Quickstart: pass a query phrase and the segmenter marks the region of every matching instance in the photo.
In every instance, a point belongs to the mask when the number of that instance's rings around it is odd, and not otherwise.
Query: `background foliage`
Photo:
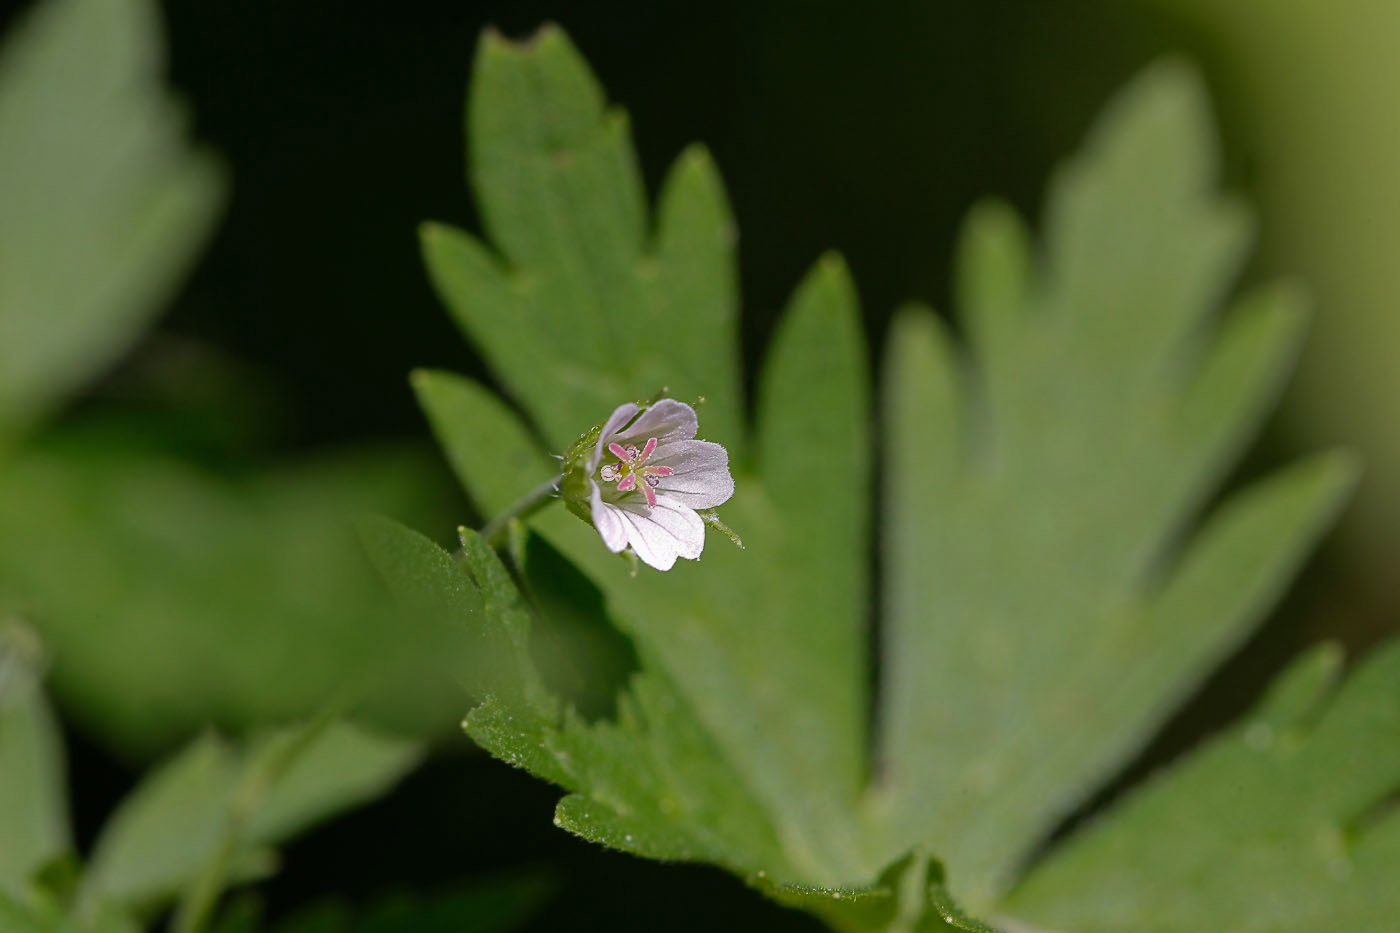
[[[338,19],[316,4],[175,3],[144,18],[139,4],[95,5],[170,25],[172,79],[192,108],[196,135],[220,148],[234,183],[207,256],[179,286],[214,208],[194,209],[146,284],[113,283],[128,305],[125,323],[44,371],[64,378],[11,406],[1,498],[5,610],[35,616],[52,644],[52,683],[72,740],[76,838],[84,848],[141,763],[181,743],[209,719],[234,728],[311,714],[337,686],[367,697],[365,720],[415,736],[450,734],[462,707],[448,674],[422,679],[422,659],[447,653],[452,632],[430,628],[411,640],[359,557],[342,513],[370,504],[444,541],[469,512],[426,447],[405,372],[420,364],[485,375],[430,296],[411,232],[424,216],[481,228],[460,187],[460,105],[471,45],[487,21],[516,36],[559,17],[635,121],[642,191],[657,193],[674,154],[701,138],[724,173],[738,231],[739,278],[720,287],[745,294],[734,388],[756,398],[758,359],[788,293],[815,255],[836,246],[856,271],[868,366],[885,342],[895,305],[911,295],[960,314],[948,261],[961,217],[976,197],[997,190],[1034,220],[1047,166],[1070,152],[1104,99],[1162,49],[1188,50],[1203,62],[1225,119],[1227,178],[1263,205],[1264,267],[1304,272],[1323,299],[1285,423],[1244,470],[1251,475],[1312,437],[1364,447],[1381,465],[1394,438],[1383,374],[1389,263],[1366,245],[1387,242],[1374,191],[1394,182],[1383,154],[1389,120],[1367,116],[1388,85],[1366,43],[1388,41],[1391,19],[1359,2],[1319,25],[1300,5],[1226,15],[1189,4],[1037,4],[805,6],[799,28],[782,4],[716,4],[703,19],[651,6],[417,4]],[[803,922],[703,869],[663,869],[593,851],[542,825],[552,795],[478,759],[447,758],[412,777],[400,795],[292,849],[284,878],[268,890],[274,915],[354,880],[438,888],[484,867],[548,860],[566,866],[566,904],[585,903],[600,926],[747,913],[766,928]],[[1330,631],[1361,647],[1392,623],[1387,471],[1373,468],[1344,540],[1247,653],[1241,653],[1125,772],[1138,775],[1233,718],[1301,643]],[[12,250],[44,245],[31,282],[0,266],[2,294],[94,300],[103,281],[77,251],[132,225],[67,207],[35,178],[4,196]],[[127,67],[147,100],[162,68],[141,35],[106,23],[88,35],[128,38],[127,56],[75,53],[60,114],[122,112],[101,99]],[[156,164],[189,165],[190,204],[216,201],[208,157],[188,154],[169,101],[152,105]],[[390,864],[346,860],[347,842],[414,825],[432,843]],[[621,676],[632,663],[584,614],[557,638],[600,655]],[[34,153],[2,122],[0,151],[23,163]],[[1,307],[0,354],[16,348],[12,299]],[[172,310],[157,334],[133,342],[167,296]],[[43,357],[26,353],[5,370],[16,379]],[[108,134],[95,118],[52,124]],[[1357,817],[1336,801],[1322,825]],[[631,872],[624,896],[602,880]],[[385,666],[381,646],[393,643],[404,655]],[[1326,26],[1366,21],[1364,36]],[[145,241],[135,234],[112,241],[134,251]],[[483,811],[479,798],[515,801]],[[45,157],[25,170],[67,165]]]

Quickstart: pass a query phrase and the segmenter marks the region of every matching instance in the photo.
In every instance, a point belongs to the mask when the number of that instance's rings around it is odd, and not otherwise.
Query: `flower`
[[[705,523],[695,510],[716,507],[729,499],[735,490],[725,447],[713,442],[694,439],[699,424],[693,407],[672,399],[661,399],[643,410],[632,402],[616,408],[603,426],[586,463],[591,520],[609,550],[617,554],[629,545],[643,562],[661,571],[670,570],[677,558],[698,559],[705,543]]]

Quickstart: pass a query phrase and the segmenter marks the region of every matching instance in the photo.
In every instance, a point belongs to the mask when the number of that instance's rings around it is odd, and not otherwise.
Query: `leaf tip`
[[[707,146],[701,143],[690,143],[681,153],[677,160],[677,164],[679,169],[688,173],[694,173],[707,175],[713,172],[715,168],[713,157]]]
[[[418,235],[421,243],[425,246],[431,246],[443,238],[450,229],[445,225],[436,221],[423,221],[418,224]]]
[[[893,347],[909,339],[942,339],[944,335],[941,320],[932,307],[921,301],[905,301],[898,305],[892,315],[889,327],[888,344]]]
[[[816,265],[816,274],[822,278],[850,281],[850,272],[848,264],[842,254],[835,250],[827,250],[821,254]]]
[[[1208,111],[1208,96],[1205,82],[1198,68],[1188,59],[1178,55],[1169,55],[1153,61],[1130,83],[1124,97],[1136,100],[1146,109],[1162,108],[1189,119],[1206,118]]]
[[[522,39],[514,39],[508,36],[495,24],[488,25],[482,29],[478,44],[481,52],[493,56],[517,55],[525,53],[542,44],[553,34],[561,31],[557,25],[551,21],[541,25],[534,32]]]
[[[533,32],[521,39],[510,38],[494,25],[486,27],[480,35],[475,69],[478,75],[497,66],[533,68],[532,61],[543,62],[546,67],[563,67],[592,85],[592,73],[565,30],[553,21],[546,21]]]
[[[1019,212],[1007,201],[998,197],[989,197],[978,200],[969,209],[963,222],[961,236],[965,239],[991,239],[999,242],[1010,239],[1025,242],[1029,240],[1029,233]]]
[[[855,285],[848,265],[843,255],[837,251],[829,250],[821,255],[798,287],[793,301],[798,305],[806,305],[816,298],[819,304],[830,304],[835,307],[855,308],[858,303]]]

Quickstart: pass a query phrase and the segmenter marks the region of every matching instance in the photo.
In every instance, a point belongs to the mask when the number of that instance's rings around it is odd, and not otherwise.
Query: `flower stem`
[[[488,544],[494,545],[504,532],[512,519],[523,517],[529,514],[549,499],[557,496],[560,482],[564,478],[560,475],[545,481],[518,500],[501,513],[497,515],[481,528],[479,534]]]

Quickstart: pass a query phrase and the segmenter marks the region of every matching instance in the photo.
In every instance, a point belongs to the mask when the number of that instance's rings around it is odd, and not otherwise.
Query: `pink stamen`
[[[654,453],[658,446],[658,438],[650,437],[641,451],[633,445],[624,446],[616,442],[609,444],[607,449],[620,461],[615,464],[605,464],[601,470],[601,477],[606,482],[616,481],[617,491],[626,492],[640,489],[645,496],[649,508],[656,507],[657,499],[653,489],[659,485],[659,478],[674,475],[674,469],[666,466],[642,466]],[[644,482],[638,483],[639,476]]]

